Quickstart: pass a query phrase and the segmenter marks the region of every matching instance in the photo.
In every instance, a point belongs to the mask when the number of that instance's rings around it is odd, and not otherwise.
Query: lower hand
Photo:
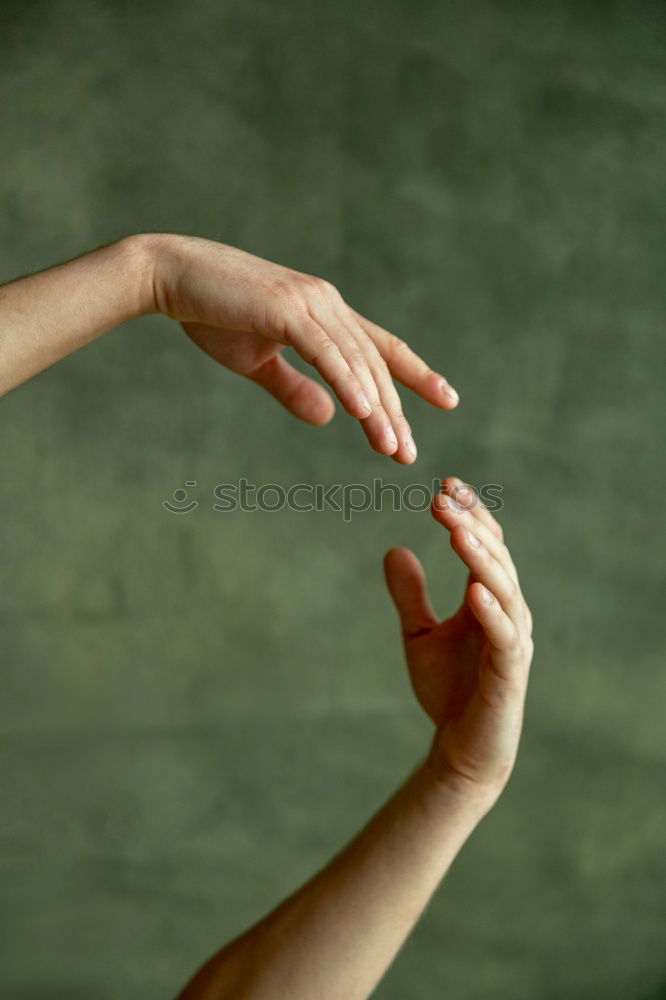
[[[444,481],[443,492],[433,499],[433,516],[449,533],[452,548],[470,572],[462,605],[453,616],[440,622],[428,599],[424,572],[415,554],[403,548],[392,549],[385,558],[386,580],[401,619],[406,656],[412,684],[418,701],[437,726],[428,762],[440,781],[472,793],[491,805],[501,792],[513,768],[519,742],[529,669],[533,651],[531,614],[522,595],[515,567],[504,541],[501,528],[473,490],[452,477]]]
[[[166,234],[152,234],[143,238],[153,246],[153,292],[156,310],[180,321],[189,337],[217,362],[264,387],[298,418],[314,424],[328,423],[336,409],[329,394],[319,383],[297,371],[280,355],[284,347],[291,347],[324,378],[348,413],[359,420],[373,449],[407,465],[416,459],[416,449],[393,378],[441,409],[453,409],[458,403],[457,393],[401,340],[354,311],[330,282],[264,260],[236,248],[203,239]]]

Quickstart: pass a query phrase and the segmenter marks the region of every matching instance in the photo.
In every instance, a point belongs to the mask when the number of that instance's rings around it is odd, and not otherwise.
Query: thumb
[[[384,569],[387,585],[398,612],[405,639],[411,639],[435,626],[438,620],[428,597],[426,579],[422,565],[414,553],[405,548],[393,548],[384,557]]]
[[[327,424],[332,418],[335,411],[335,406],[328,392],[317,382],[301,373],[278,354],[268,360],[248,374],[248,378],[260,385],[275,397],[292,414],[303,421],[317,425]]]

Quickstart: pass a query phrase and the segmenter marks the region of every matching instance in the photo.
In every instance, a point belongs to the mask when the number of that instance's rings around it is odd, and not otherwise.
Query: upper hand
[[[262,259],[235,248],[203,239],[156,233],[150,237],[154,250],[153,289],[156,309],[181,322],[188,336],[216,361],[268,389],[294,416],[316,425],[330,421],[335,409],[331,397],[320,384],[300,373],[280,355],[285,346],[290,346],[319,372],[350,415],[359,419],[373,449],[407,465],[415,460],[416,450],[393,378],[443,410],[457,406],[458,394],[401,340],[354,311],[330,282]]]
[[[470,571],[463,603],[453,616],[440,622],[428,599],[424,572],[416,556],[407,549],[392,549],[384,559],[387,583],[400,616],[409,671],[417,699],[437,727],[429,761],[440,780],[480,792],[492,803],[506,783],[515,761],[521,729],[529,668],[533,652],[532,617],[522,595],[515,567],[503,540],[501,528],[473,490],[452,477],[444,482],[444,491],[433,499],[432,514],[450,533],[451,547]]]

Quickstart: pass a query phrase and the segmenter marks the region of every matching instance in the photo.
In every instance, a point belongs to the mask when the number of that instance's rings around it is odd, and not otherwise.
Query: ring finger
[[[354,334],[336,313],[332,305],[319,303],[313,313],[314,317],[338,348],[352,371],[356,376],[361,384],[371,405],[371,413],[361,419],[361,425],[372,447],[381,454],[392,455],[400,449],[399,440],[392,421],[383,404],[383,400],[374,373],[371,368],[366,353]]]
[[[496,598],[505,612],[517,628],[521,628],[524,620],[522,602],[518,588],[505,569],[491,554],[478,537],[468,528],[458,525],[451,532],[451,545],[477,581],[483,584]]]
[[[433,513],[437,520],[450,530],[459,524],[466,526],[475,533],[493,556],[505,569],[514,582],[518,585],[518,574],[507,547],[497,536],[477,515],[478,507],[465,509],[460,507],[450,495],[440,493],[435,495],[432,506]]]
[[[390,420],[398,441],[398,448],[392,455],[393,459],[403,464],[411,464],[416,459],[417,453],[410,426],[403,412],[401,400],[387,365],[376,346],[347,309],[348,316],[338,313],[338,320],[344,324],[356,341],[365,358],[376,385],[383,408]]]

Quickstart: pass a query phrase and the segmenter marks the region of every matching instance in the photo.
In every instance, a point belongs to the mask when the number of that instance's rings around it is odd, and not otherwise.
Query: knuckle
[[[343,298],[335,285],[327,279],[319,278],[318,281],[318,286],[321,292],[332,298],[338,299]]]
[[[358,349],[352,349],[347,355],[347,360],[350,367],[358,369],[367,366],[367,361],[362,352]]]
[[[393,383],[388,364],[386,360],[377,349],[375,345],[371,341],[371,347],[370,349],[372,353],[374,361],[374,367],[379,374],[385,377]]]
[[[508,648],[512,653],[519,654],[522,652],[522,645],[520,636],[517,629],[513,625],[512,634],[508,642]]]
[[[487,547],[479,537],[478,535],[475,535],[480,544],[474,546],[474,550],[477,555],[477,557],[487,563],[490,563],[492,558],[490,552]],[[475,534],[473,529],[469,529],[461,525],[461,529],[465,533],[465,537],[469,540],[469,533]],[[498,583],[495,579],[491,585]],[[469,519],[465,518],[466,522],[469,523]]]
[[[303,273],[298,275],[298,282],[306,292],[313,292],[330,298],[340,296],[340,294],[335,286],[328,280],[319,276]]]
[[[374,376],[377,381],[381,382],[383,389],[395,410],[401,408],[400,397],[395,387],[389,366],[385,358],[380,354],[375,345],[371,342],[368,348],[369,365]]]
[[[524,659],[528,664],[531,660],[533,655],[534,648],[534,644],[531,636],[527,636],[523,641],[521,645],[521,652]]]
[[[533,629],[533,617],[529,607],[525,604],[525,617],[527,624],[530,638],[532,637]]]
[[[462,545],[469,550],[468,538],[469,538],[467,529],[461,524],[457,524],[450,533],[451,544]],[[480,561],[484,561],[485,555],[484,546],[472,549],[473,556]]]
[[[407,343],[401,338],[393,334],[388,334],[388,344],[389,356],[393,358],[410,352],[410,349]]]
[[[283,278],[279,278],[273,283],[272,292],[276,299],[285,307],[292,307],[300,303],[301,297],[297,287],[291,279]]]
[[[337,359],[339,353],[334,343],[326,338],[322,338],[315,348],[315,353],[311,364],[318,368],[324,361]]]
[[[297,279],[300,285],[305,288],[317,288],[320,284],[322,279],[314,275],[302,272],[298,272]]]

